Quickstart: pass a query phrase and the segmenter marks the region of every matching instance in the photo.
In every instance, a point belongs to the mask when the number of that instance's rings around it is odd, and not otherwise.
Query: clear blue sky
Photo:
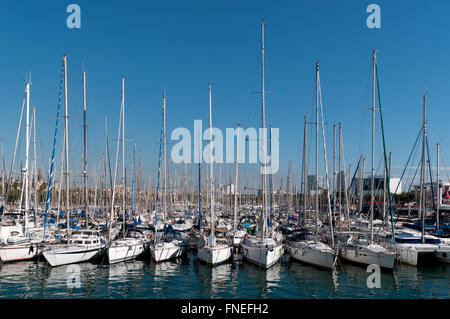
[[[426,1],[381,0],[253,1],[232,0],[196,1],[25,1],[9,1],[0,11],[0,73],[1,137],[4,141],[7,167],[10,165],[23,94],[26,72],[32,72],[32,101],[37,110],[39,137],[38,154],[41,166],[45,168],[51,153],[62,55],[67,53],[69,64],[70,153],[73,170],[79,170],[82,150],[82,104],[81,75],[82,67],[88,74],[88,124],[90,171],[104,152],[104,115],[108,115],[111,155],[114,159],[120,106],[121,74],[126,76],[126,136],[137,139],[138,151],[142,152],[145,176],[156,172],[163,89],[167,90],[168,131],[180,126],[192,129],[194,119],[203,119],[205,128],[208,118],[208,82],[213,82],[214,124],[218,128],[234,127],[238,120],[246,127],[260,125],[260,96],[251,93],[260,89],[260,20],[266,20],[266,89],[275,92],[267,96],[267,123],[280,128],[280,146],[281,168],[278,176],[286,176],[289,159],[293,161],[294,171],[299,174],[304,115],[314,116],[314,63],[319,58],[328,140],[332,141],[332,124],[342,121],[346,164],[356,164],[361,153],[370,159],[370,112],[365,110],[371,103],[370,65],[372,48],[377,49],[388,152],[393,151],[393,168],[401,168],[405,163],[421,124],[422,93],[428,91],[428,110],[430,145],[434,158],[436,142],[440,142],[444,155],[450,155],[447,127],[450,114],[450,25],[448,21],[450,2],[442,0]],[[66,28],[66,6],[75,2],[81,6],[82,29],[78,30]],[[368,29],[366,8],[372,2],[381,6],[381,29]],[[377,124],[377,159],[381,156],[379,129]],[[131,160],[132,143],[128,143],[127,159]],[[58,140],[58,151],[61,147],[61,133]],[[399,174],[402,169],[394,169],[394,174]],[[24,141],[20,155],[23,160]],[[331,143],[328,150],[331,157]]]

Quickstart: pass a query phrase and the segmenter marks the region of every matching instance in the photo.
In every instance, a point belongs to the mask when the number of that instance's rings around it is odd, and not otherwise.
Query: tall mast
[[[265,22],[263,20],[261,23],[262,36],[261,49],[261,83],[262,113],[262,135],[263,133],[262,142],[262,155],[263,157],[262,164],[264,167],[264,172],[262,176],[262,207],[261,218],[262,224],[261,239],[264,239],[265,235],[266,219],[265,209],[266,209],[265,201],[266,193],[265,189],[266,187],[266,164],[265,141],[265,93],[264,70],[264,26]]]
[[[359,201],[359,212],[361,212],[363,207],[363,197],[364,179],[364,164],[365,160],[362,154],[360,159],[359,176],[359,183],[358,187]]]
[[[33,169],[34,175],[33,173],[34,187],[34,205],[35,223],[36,227],[36,219],[38,207],[37,188],[37,173],[36,152],[36,114],[34,106],[33,109]]]
[[[199,216],[199,223],[198,221],[199,231],[201,232],[202,212],[202,205],[201,207],[202,199],[201,179],[201,164],[202,152],[201,137],[201,133],[199,129],[199,135],[198,133],[199,139],[199,154],[198,173],[198,196]]]
[[[335,218],[336,208],[336,124],[334,124],[333,127],[333,218]]]
[[[237,200],[238,176],[239,156],[239,131],[240,126],[238,121],[237,126],[237,141],[236,146],[237,144],[236,161],[236,165],[235,180],[234,199],[234,236],[236,236],[237,226]],[[231,188],[230,190],[230,195],[231,193]]]
[[[65,159],[66,169],[65,173],[66,195],[66,203],[65,201],[66,209],[67,231],[67,238],[69,238],[70,232],[70,222],[69,199],[69,169],[68,144],[69,140],[68,136],[69,132],[68,123],[68,101],[67,78],[67,57],[65,54],[63,58],[64,62],[64,93],[65,115]]]
[[[440,145],[438,142],[437,147],[437,165],[436,172],[437,178],[436,176],[437,190],[436,210],[436,226],[437,236],[439,236],[439,216],[441,200],[441,195],[439,177],[439,159],[440,149]]]
[[[135,181],[135,176],[136,158],[136,140],[134,140],[133,158],[132,171],[132,189],[131,200],[130,217],[130,221],[133,221],[134,202]]]
[[[126,223],[125,218],[126,213],[125,210],[125,198],[126,194],[125,175],[125,157],[124,153],[125,137],[124,133],[125,127],[124,122],[125,124],[125,79],[126,78],[122,77],[122,176],[123,194],[122,198],[123,210],[123,216],[122,220],[123,226],[123,238],[125,238]]]
[[[424,187],[423,182],[424,184],[425,164],[426,141],[427,136],[427,132],[426,111],[426,92],[423,97],[423,127],[422,150],[421,167],[420,182],[420,187],[419,210],[419,216],[421,216],[422,222],[422,243],[425,243],[425,236],[424,238],[425,233],[424,231],[425,217],[426,211],[425,213],[424,196]]]
[[[28,221],[29,199],[28,194],[29,192],[29,170],[28,172],[29,164],[29,143],[30,145],[29,136],[30,125],[29,118],[30,86],[31,82],[27,82],[26,85],[26,141],[25,164],[24,172],[25,196],[25,230],[27,229],[28,225]]]
[[[3,204],[4,210],[6,210],[6,206],[5,189],[5,168],[4,153],[3,142],[1,139],[1,143],[2,161],[2,192]]]
[[[210,237],[211,235],[212,240],[209,244],[213,246],[215,245],[215,214],[214,210],[215,206],[214,197],[214,187],[213,170],[212,147],[212,105],[211,88],[211,84],[209,84],[209,111],[210,133],[210,155],[209,153],[210,161],[210,204],[211,210],[210,208],[211,215],[210,219],[211,223],[211,232]]]
[[[316,159],[315,168],[316,172],[315,189],[316,190],[315,199],[315,240],[317,240],[318,234],[319,202],[319,198],[318,191],[319,193],[318,174],[318,125],[319,121],[318,114],[318,94],[319,68],[319,64],[320,63],[316,62],[316,122],[316,156],[315,161]]]
[[[86,72],[83,71],[83,125],[84,147],[84,161],[83,165],[84,189],[85,209],[86,217],[86,229],[88,229],[88,185],[87,164],[87,142],[86,127],[87,129],[86,120]]]
[[[163,160],[164,166],[164,179],[163,188],[164,208],[164,222],[166,221],[167,207],[167,167],[166,146],[166,96],[164,91],[163,100],[163,150],[164,162]]]
[[[373,69],[372,73],[373,77],[372,98],[372,133],[371,140],[372,138],[371,161],[371,194],[370,217],[370,233],[371,231],[370,238],[371,242],[373,242],[373,228],[374,206],[374,191],[375,185],[374,181],[375,175],[374,177],[375,170],[374,165],[375,139],[375,98],[376,64],[376,55],[377,51],[373,50],[373,54],[372,65]]]
[[[303,214],[304,218],[302,219],[306,219],[307,203],[307,153],[306,155],[307,149],[307,117],[305,114],[304,119],[304,131],[303,152],[303,188],[304,192],[303,209]]]

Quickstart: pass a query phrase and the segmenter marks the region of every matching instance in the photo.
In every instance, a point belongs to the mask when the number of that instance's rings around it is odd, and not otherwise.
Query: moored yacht
[[[293,239],[288,242],[287,250],[292,258],[301,262],[328,269],[332,269],[334,267],[336,258],[334,250],[326,244],[316,240],[314,234],[308,231],[304,231],[299,233],[295,235]]]
[[[53,245],[43,250],[43,255],[47,262],[53,267],[63,265],[83,262],[88,261],[99,256],[103,253],[106,246],[106,242],[105,240],[98,231],[88,230],[81,231],[75,231],[71,234],[68,242],[60,244]]]
[[[348,261],[363,265],[367,265],[376,264],[385,269],[393,269],[395,264],[396,254],[392,251],[376,243],[372,243],[367,239],[365,234],[354,232],[347,234],[347,240],[343,243],[341,245],[339,252],[340,257]]]

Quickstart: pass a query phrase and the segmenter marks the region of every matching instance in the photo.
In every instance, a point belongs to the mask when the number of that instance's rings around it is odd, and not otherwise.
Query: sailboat
[[[30,82],[26,82],[25,92],[26,114],[26,148],[25,157],[24,180],[22,184],[22,190],[24,190],[25,202],[24,223],[23,228],[17,221],[13,224],[9,225],[4,225],[4,212],[2,212],[2,216],[0,230],[0,260],[3,262],[8,262],[26,260],[32,259],[38,256],[38,242],[33,240],[26,234],[29,227],[28,223],[29,203],[29,149],[30,143],[29,139],[30,123],[29,118],[30,112],[29,108],[30,104]],[[17,138],[19,136],[20,128],[20,123],[19,126]],[[19,206],[22,207],[22,201]]]
[[[67,223],[66,221],[67,231],[66,238],[57,244],[47,246],[43,251],[43,255],[46,260],[52,267],[88,261],[103,254],[106,246],[106,241],[98,230],[87,230],[76,231],[71,234],[70,229],[69,185],[69,169],[68,146],[69,139],[68,122],[68,105],[67,82],[67,56],[63,55],[64,71],[64,93],[65,115],[65,166],[66,170],[65,174],[66,198],[66,213]],[[85,87],[85,75],[83,71],[83,82]]]
[[[374,242],[373,226],[374,206],[375,197],[374,196],[374,149],[375,127],[375,89],[376,67],[376,51],[373,49],[372,63],[373,81],[372,110],[372,150],[371,173],[371,196],[370,219],[370,238],[368,239],[366,235],[357,232],[347,234],[346,239],[342,244],[340,251],[340,257],[348,261],[362,265],[367,265],[376,264],[383,268],[391,270],[394,266],[396,258],[396,254],[392,251]]]
[[[125,133],[124,135],[125,127],[125,80],[123,76],[122,81],[122,89],[121,112],[118,136],[122,131],[122,188],[123,192],[122,197],[122,224],[123,228],[122,233],[122,237],[116,240],[112,240],[108,246],[107,253],[109,263],[112,264],[124,261],[132,260],[136,258],[144,252],[145,244],[144,238],[127,237],[126,225],[125,202],[126,195],[125,174]],[[115,188],[118,160],[118,153],[120,142],[119,138],[118,139],[116,157],[116,163],[114,179],[113,196],[112,194],[111,208],[112,216],[114,210]],[[123,129],[120,129],[121,124]],[[109,227],[112,227],[112,222]]]
[[[211,228],[209,237],[207,239],[203,238],[202,245],[198,246],[197,258],[202,261],[214,266],[222,263],[228,260],[231,255],[231,248],[226,239],[218,239],[215,235],[215,216],[214,185],[213,170],[212,147],[212,107],[211,88],[211,84],[209,84],[209,107],[210,129],[210,146],[209,150],[210,170],[210,215],[210,224]]]
[[[315,233],[305,230],[299,232],[288,244],[288,251],[291,257],[299,261],[328,269],[333,269],[335,262],[335,254],[334,249],[322,242],[318,238],[319,203],[318,166],[318,140],[319,110],[319,96],[321,105],[322,103],[320,88],[319,65],[320,64],[316,63],[316,143],[316,174],[315,209]],[[328,177],[328,171],[326,158],[325,139],[325,135],[324,137],[325,164],[327,183],[329,186]],[[334,247],[333,225],[330,223],[333,245]],[[328,194],[328,206],[331,220],[330,198]],[[305,118],[305,133],[307,123]],[[306,152],[306,145],[304,145],[304,152]],[[306,137],[303,142],[306,144]],[[306,167],[305,162],[303,167]],[[322,121],[323,119],[323,112],[322,114]],[[323,127],[323,120],[322,122],[322,129]]]
[[[399,261],[416,267],[421,261],[428,259],[436,259],[443,262],[450,263],[450,246],[445,243],[439,238],[425,233],[425,225],[426,203],[424,191],[425,165],[425,161],[427,134],[426,105],[426,93],[423,97],[423,106],[422,149],[420,185],[419,208],[419,217],[421,217],[422,223],[422,227],[421,232],[407,229],[399,230],[394,233],[395,237],[390,234],[385,238],[385,244],[399,253]]]
[[[161,162],[161,146],[163,146],[164,166],[164,182],[163,186],[164,202],[164,221],[166,220],[167,208],[167,186],[166,188],[167,173],[166,166],[167,168],[166,141],[166,97],[164,93],[163,98],[163,115],[160,144],[160,153],[158,167],[158,175],[157,198],[156,202],[154,242],[150,247],[151,256],[154,261],[159,262],[168,260],[180,257],[186,253],[187,249],[184,239],[174,236],[168,236],[167,231],[167,224],[163,225],[164,234],[160,237],[158,235],[158,215],[159,193],[160,174]]]
[[[262,61],[261,65],[262,69],[262,89],[261,93],[262,97],[262,124],[263,140],[262,142],[263,148],[262,152],[264,157],[263,161],[264,169],[264,174],[262,174],[262,207],[261,214],[262,228],[259,237],[253,236],[249,236],[244,239],[241,244],[243,250],[244,258],[250,262],[255,264],[263,268],[268,269],[279,261],[283,253],[283,245],[279,242],[267,235],[267,204],[266,183],[267,181],[265,159],[266,154],[265,145],[265,102],[264,79],[264,21],[261,22],[262,33],[261,56]]]

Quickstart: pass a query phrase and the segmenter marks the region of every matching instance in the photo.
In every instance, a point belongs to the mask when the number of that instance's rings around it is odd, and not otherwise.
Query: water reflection
[[[224,263],[213,267],[209,265],[204,263],[197,259],[194,266],[195,266],[197,278],[201,287],[201,294],[206,297],[211,298],[223,298],[223,293],[227,292],[228,289],[232,287],[233,283],[232,276],[233,263]]]
[[[270,269],[263,269],[243,260],[241,256],[236,256],[228,263],[212,267],[198,261],[194,254],[189,253],[186,258],[157,264],[152,261],[134,261],[110,265],[98,263],[85,263],[51,268],[46,262],[23,262],[4,264],[0,268],[0,298],[151,298],[155,299],[172,298],[295,298],[447,298],[450,290],[450,265],[443,264],[430,267],[415,267],[400,265],[391,272],[381,272],[381,289],[369,289],[367,285],[369,274],[365,268],[347,264],[342,264],[332,271],[318,268],[284,258]],[[80,282],[80,288],[67,285],[74,269],[78,271]]]

